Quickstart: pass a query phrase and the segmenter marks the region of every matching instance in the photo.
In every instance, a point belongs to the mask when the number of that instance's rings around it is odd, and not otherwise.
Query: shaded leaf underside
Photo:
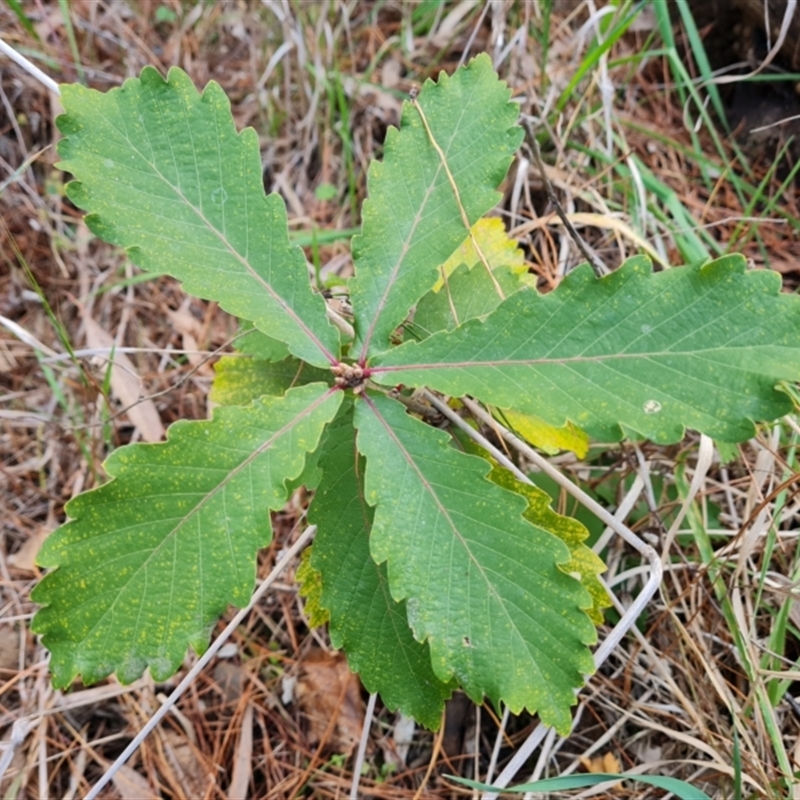
[[[423,296],[417,305],[410,329],[414,338],[422,339],[436,332],[453,329],[468,320],[486,316],[500,304],[501,299],[496,291],[494,283],[482,265],[473,267],[470,271],[466,265],[462,265],[449,276],[445,285],[438,291],[432,291]],[[519,289],[521,285],[518,276],[508,267],[498,267],[493,272],[494,281],[500,286],[507,297]]]
[[[282,361],[289,356],[289,350],[283,342],[267,336],[252,325],[252,321],[240,321],[240,329],[239,334],[234,343],[234,349],[238,352],[250,355],[256,359],[274,362]]]
[[[593,672],[592,656],[586,645],[594,641],[595,631],[583,609],[592,604],[581,583],[564,574],[557,565],[568,560],[570,554],[562,541],[524,520],[525,500],[486,480],[489,463],[451,448],[447,434],[427,426],[405,413],[403,406],[384,395],[372,394],[356,407],[357,449],[366,456],[366,500],[376,508],[369,549],[377,563],[387,562],[392,596],[406,600],[408,619],[417,639],[429,643],[434,672],[443,682],[455,677],[474,700],[504,701],[514,713],[526,707],[560,730],[568,730],[575,689],[584,683],[582,674]]]
[[[68,186],[69,198],[89,213],[85,221],[98,236],[111,243],[127,248],[133,261],[146,270],[165,271],[182,281],[187,292],[199,297],[216,300],[229,312],[252,321],[261,331],[286,343],[293,354],[317,366],[327,366],[338,356],[338,333],[326,320],[324,301],[312,292],[303,250],[289,243],[285,207],[279,195],[264,195],[258,137],[251,128],[237,135],[230,111],[230,104],[221,88],[212,81],[200,95],[184,72],[173,67],[165,81],[155,69],[147,67],[138,79],[129,79],[120,87],[103,94],[74,84],[62,86],[62,101],[67,113],[56,120],[65,138],[59,143],[60,166],[78,178]]]
[[[774,388],[779,381],[800,378],[800,299],[780,293],[780,278],[775,272],[746,271],[743,256],[729,256],[700,268],[677,268],[654,274],[646,257],[631,258],[618,271],[598,280],[587,266],[574,271],[548,296],[525,288],[508,298],[489,316],[418,343],[407,343],[376,359],[371,366],[373,379],[385,384],[427,385],[452,396],[469,394],[494,405],[536,415],[557,426],[572,421],[600,440],[621,439],[624,428],[661,443],[679,441],[686,426],[725,441],[741,441],[753,435],[753,420],[773,419],[791,410],[790,398]]]
[[[199,652],[206,648],[211,627],[229,603],[245,606],[253,590],[256,552],[271,541],[269,509],[280,509],[287,500],[286,480],[302,473],[307,453],[315,450],[325,424],[333,418],[343,396],[322,384],[314,384],[289,391],[284,398],[265,398],[246,408],[220,408],[211,421],[174,423],[164,444],[127,446],[114,452],[105,464],[112,481],[69,502],[67,511],[73,520],[49,537],[39,555],[41,566],[58,567],[37,586],[32,598],[43,605],[32,626],[52,652],[51,669],[55,686],[66,686],[80,673],[88,684],[115,671],[124,683],[137,679],[147,665],[157,681],[175,673],[189,645]]]

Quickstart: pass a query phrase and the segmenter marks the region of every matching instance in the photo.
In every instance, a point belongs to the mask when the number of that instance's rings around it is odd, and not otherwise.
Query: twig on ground
[[[576,245],[599,278],[608,273],[606,266],[593,254],[568,217],[557,198],[553,187],[547,175],[546,168],[542,158],[540,149],[529,120],[523,118],[525,123],[531,148],[549,200]]]

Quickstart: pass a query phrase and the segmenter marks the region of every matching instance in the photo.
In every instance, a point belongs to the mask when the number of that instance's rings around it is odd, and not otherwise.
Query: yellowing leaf
[[[321,573],[315,569],[311,564],[312,547],[307,547],[301,555],[300,564],[296,571],[296,576],[299,586],[299,594],[306,599],[304,609],[311,627],[318,627],[327,623],[330,618],[329,611],[321,605],[323,588]]]
[[[520,413],[509,410],[502,410],[502,419],[522,437],[529,443],[550,455],[554,455],[561,450],[568,450],[575,453],[581,459],[585,457],[589,448],[589,437],[584,431],[569,421],[563,426],[557,427],[549,424],[539,417],[533,415]]]
[[[527,272],[523,253],[516,242],[507,235],[503,221],[498,218],[481,218],[472,226],[471,231],[492,270],[502,266],[510,267],[515,274],[521,275]],[[447,277],[463,263],[470,269],[480,264],[481,260],[473,243],[472,237],[467,237],[461,245],[447,260],[441,267]],[[438,292],[444,284],[441,276],[433,290]]]
[[[316,368],[292,357],[275,362],[235,355],[228,355],[221,358],[215,365],[215,375],[211,391],[210,398],[214,403],[227,406],[231,405],[244,406],[264,395],[283,396],[290,388],[314,382],[330,382],[330,372]]]
[[[558,565],[563,572],[577,577],[591,596],[592,604],[585,611],[595,624],[601,624],[603,620],[602,610],[610,605],[608,594],[598,576],[607,569],[602,561],[584,542],[588,535],[588,530],[578,520],[558,514],[550,507],[551,499],[547,493],[535,486],[518,481],[509,471],[498,466],[494,466],[489,475],[491,481],[524,497],[528,502],[528,507],[523,514],[524,518],[537,527],[546,530],[563,541],[570,550],[570,559]]]

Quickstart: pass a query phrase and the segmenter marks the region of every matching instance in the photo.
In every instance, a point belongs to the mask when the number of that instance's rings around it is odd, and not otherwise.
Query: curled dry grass
[[[796,195],[769,173],[774,152],[752,160],[749,176],[728,143],[721,159],[707,127],[692,136],[666,59],[652,54],[654,23],[646,14],[586,71],[557,114],[559,100],[590,53],[592,4],[556,4],[543,48],[544,4],[304,4],[103,4],[86,1],[69,5],[79,63],[59,5],[25,5],[38,39],[2,4],[0,24],[6,40],[62,82],[81,79],[104,90],[147,65],[181,65],[200,86],[213,77],[228,93],[238,125],[254,125],[262,137],[265,185],[284,194],[294,229],[346,230],[357,225],[368,162],[379,155],[386,127],[397,122],[401,99],[414,83],[457,65],[464,53],[492,52],[541,138],[551,182],[593,251],[612,267],[647,243],[664,263],[680,263],[699,230],[710,253],[729,245],[782,272],[789,290],[798,286]],[[3,264],[0,273],[0,328],[0,732],[6,744],[18,735],[2,784],[3,797],[82,797],[152,713],[170,687],[144,678],[129,688],[113,681],[56,693],[48,686],[45,653],[26,628],[34,610],[28,596],[38,574],[32,558],[44,535],[63,521],[65,501],[102,481],[102,460],[114,446],[154,437],[175,418],[205,418],[213,354],[235,335],[234,322],[210,303],[189,299],[170,278],[138,279],[139,272],[117,251],[92,238],[63,193],[64,176],[54,168],[57,103],[31,78],[5,60],[0,63],[0,209]],[[581,694],[574,734],[563,741],[550,737],[527,771],[544,776],[606,765],[676,775],[717,796],[781,796],[780,773],[797,769],[798,712],[791,696],[798,655],[796,443],[800,429],[792,419],[760,433],[723,464],[709,443],[690,436],[681,446],[601,446],[583,463],[564,455],[555,462],[612,506],[623,503],[637,476],[642,487],[629,520],[664,553],[667,570],[662,590],[631,634]],[[340,722],[361,708],[347,688],[327,691],[335,724],[316,727],[297,698],[332,678],[311,678],[313,664],[334,662],[324,633],[308,630],[300,603],[289,581],[251,614],[225,650],[103,795],[107,797],[344,797],[351,789],[353,739],[358,729]],[[483,777],[497,742],[500,768],[535,725],[528,717],[508,721],[500,735],[495,711],[454,699],[440,738],[415,729],[379,707],[371,732],[361,795],[381,798],[456,797],[441,773]],[[546,291],[581,257],[549,207],[530,152],[524,149],[508,183],[503,213]],[[639,590],[644,575],[627,547],[611,541],[605,552],[610,586],[622,603]],[[262,576],[301,524],[306,498],[300,493],[275,520],[276,542],[260,559]],[[351,267],[345,238],[308,251],[323,270],[347,275]],[[734,175],[758,188],[754,198],[735,187]],[[333,201],[317,190],[329,183],[338,193]],[[117,349],[116,372],[108,369],[111,344]],[[686,216],[669,211],[670,191]],[[645,188],[642,166],[656,181]]]

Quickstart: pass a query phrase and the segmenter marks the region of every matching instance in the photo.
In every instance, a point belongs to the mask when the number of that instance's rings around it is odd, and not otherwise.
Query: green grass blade
[[[680,14],[682,22],[688,38],[691,50],[703,81],[703,86],[709,94],[713,107],[724,127],[728,128],[725,111],[718,88],[714,82],[714,78],[703,41],[695,23],[691,8],[687,0],[676,0],[676,4]]]
[[[669,777],[622,773],[592,773],[588,774],[572,775],[536,781],[512,787],[498,789],[486,784],[450,775],[446,777],[456,782],[483,791],[492,791],[502,793],[520,793],[527,792],[542,793],[587,788],[604,783],[628,780],[642,783],[671,792],[681,800],[711,800],[710,796],[688,783],[681,780]]]

